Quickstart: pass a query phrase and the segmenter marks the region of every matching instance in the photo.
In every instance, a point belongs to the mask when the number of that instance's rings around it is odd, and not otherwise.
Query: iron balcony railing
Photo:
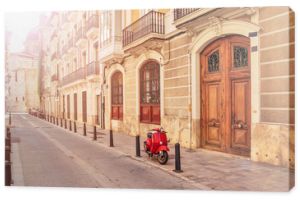
[[[99,26],[99,16],[97,15],[94,15],[90,16],[87,22],[86,31],[86,32],[92,28],[98,28]]]
[[[174,9],[174,21],[179,19],[199,9],[200,8],[187,8],[183,9]]]
[[[164,34],[165,32],[164,17],[164,13],[162,13],[154,11],[151,11],[130,25],[123,29],[123,47],[124,47],[133,42],[151,33]]]
[[[87,65],[87,76],[94,75],[99,75],[99,62],[97,61],[93,61]]]
[[[76,41],[77,41],[85,37],[85,29],[82,27],[81,27],[77,30],[76,35]]]
[[[63,78],[60,84],[60,86],[62,86],[72,83],[76,81],[81,80],[86,78],[86,67],[82,67],[73,72],[69,74],[64,77]]]

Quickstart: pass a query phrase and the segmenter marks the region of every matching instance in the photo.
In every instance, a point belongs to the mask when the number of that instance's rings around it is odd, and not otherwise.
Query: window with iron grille
[[[112,95],[111,93],[112,99],[111,98],[112,109],[112,119],[118,120],[122,120],[123,118],[123,80],[122,73],[118,71],[114,73],[111,79],[111,89]]]
[[[141,69],[140,72],[140,105],[141,103],[140,112],[140,121],[146,123],[160,124],[160,68],[159,64],[155,61],[150,61],[146,63],[145,63]]]

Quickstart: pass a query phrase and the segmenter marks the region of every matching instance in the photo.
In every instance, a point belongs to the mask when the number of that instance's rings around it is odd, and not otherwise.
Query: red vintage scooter
[[[159,163],[163,165],[167,163],[168,159],[168,153],[169,149],[167,145],[167,142],[168,144],[166,133],[168,133],[164,131],[162,127],[160,128],[156,128],[147,133],[147,138],[145,142],[144,140],[144,149],[146,153],[147,153],[149,157],[153,157],[153,156],[157,157]]]

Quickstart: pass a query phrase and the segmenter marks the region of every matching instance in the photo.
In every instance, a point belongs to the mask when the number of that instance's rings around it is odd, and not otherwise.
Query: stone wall
[[[295,29],[294,25],[294,12],[287,7],[266,7],[259,10],[259,24],[262,28],[260,35],[260,73],[261,95],[260,102],[261,110],[260,123],[253,125],[251,144],[251,159],[279,165],[294,167],[294,135],[295,113],[295,72],[295,42],[294,33]]]

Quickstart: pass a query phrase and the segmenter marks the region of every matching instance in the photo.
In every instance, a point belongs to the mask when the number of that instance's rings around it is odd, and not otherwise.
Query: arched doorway
[[[251,118],[251,77],[250,48],[250,39],[244,36],[234,35],[221,38],[208,45],[200,54],[200,64],[201,68],[200,72],[201,108],[201,118],[200,122],[201,132],[201,147],[207,149],[219,151],[246,156],[250,155]]]
[[[149,60],[143,64],[140,70],[140,122],[144,123],[155,124],[160,124],[160,67],[159,63],[154,60]]]
[[[123,120],[123,80],[122,73],[119,71],[118,71],[114,73],[111,78],[111,110],[112,110],[111,114],[111,118],[115,120]]]

